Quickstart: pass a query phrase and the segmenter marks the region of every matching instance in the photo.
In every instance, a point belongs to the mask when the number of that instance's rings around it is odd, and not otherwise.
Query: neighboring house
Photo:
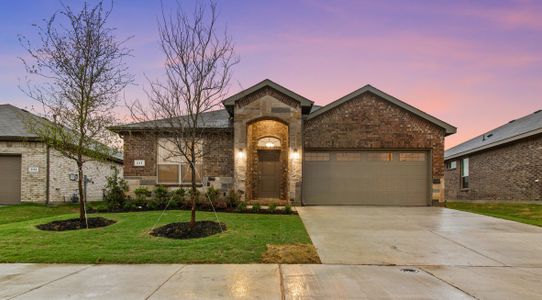
[[[202,114],[201,122],[207,131],[201,146],[207,155],[197,164],[201,187],[212,186],[225,192],[232,188],[240,193],[245,200],[284,203],[288,201],[306,205],[429,205],[443,201],[444,137],[456,132],[456,128],[405,103],[369,85],[363,87],[323,107],[316,106],[309,100],[269,80],[265,80],[223,101],[224,109]],[[154,127],[146,122],[117,126],[111,129],[123,136],[125,161],[124,174],[131,187],[161,184],[173,187],[190,185],[189,167],[185,162],[168,160],[165,153],[167,146],[157,146],[164,142],[146,133]]]
[[[22,202],[65,202],[70,201],[73,194],[77,192],[77,167],[75,162],[65,157],[39,140],[39,138],[28,130],[25,122],[26,118],[41,118],[24,110],[8,104],[1,104],[0,109],[0,204],[14,204]],[[112,168],[116,167],[122,173],[122,156],[115,156],[104,162],[89,161],[84,165],[84,172],[88,178],[87,189],[87,197],[89,201],[102,199],[103,192],[106,182],[106,176],[112,175]]]
[[[447,150],[445,154],[446,169],[445,173],[446,191],[446,198],[452,200],[542,200],[542,109],[533,113],[510,122]]]

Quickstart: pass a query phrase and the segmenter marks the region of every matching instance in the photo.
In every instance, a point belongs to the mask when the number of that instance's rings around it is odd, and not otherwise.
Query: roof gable
[[[460,144],[445,151],[445,159],[451,159],[470,154],[479,151],[491,148],[508,143],[521,139],[539,134],[542,134],[542,109],[521,118],[513,120],[505,124]]]
[[[228,110],[231,113],[230,107],[233,107],[237,101],[242,99],[247,96],[260,90],[267,87],[271,88],[289,97],[295,101],[299,102],[300,106],[303,107],[308,108],[306,111],[308,112],[312,106],[314,102],[286,88],[268,79],[265,79],[259,83],[248,88],[240,92],[229,97],[222,102],[223,104]]]
[[[422,118],[444,129],[447,136],[456,132],[456,127],[453,126],[420,110],[390,95],[385,93],[378,89],[370,85],[365,85],[365,86],[347,95],[342,97],[327,105],[309,114],[308,119],[314,118],[334,108],[363,94],[364,93],[369,92],[380,97],[381,98]]]

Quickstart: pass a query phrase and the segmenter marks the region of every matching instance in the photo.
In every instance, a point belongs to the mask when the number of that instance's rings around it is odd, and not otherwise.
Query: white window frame
[[[460,172],[460,181],[461,189],[466,189],[470,188],[469,176],[470,172],[470,162],[468,157],[461,159]],[[465,177],[467,182],[466,186],[465,187],[464,179]]]

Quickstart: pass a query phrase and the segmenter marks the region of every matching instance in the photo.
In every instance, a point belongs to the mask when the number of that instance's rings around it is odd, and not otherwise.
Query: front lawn
[[[494,217],[510,220],[527,224],[539,226],[542,226],[542,205],[534,204],[506,203],[477,203],[455,202],[448,202],[446,207],[454,209],[471,212]]]
[[[77,214],[71,214],[37,219],[27,216],[27,221],[17,220],[13,223],[0,225],[0,262],[71,263],[258,263],[268,244],[281,244],[312,243],[298,215],[268,215],[225,213],[218,213],[220,221],[226,223],[228,228],[226,232],[205,238],[185,240],[175,240],[150,236],[148,233],[160,216],[161,211],[93,214],[91,216],[101,216],[118,222],[105,228],[57,232],[41,231],[34,226],[56,220],[75,218]],[[172,210],[165,212],[157,226],[169,223],[189,220],[189,211]],[[27,206],[0,207],[0,218],[5,224],[8,218],[3,217],[5,211],[15,215],[18,207],[23,212],[29,211]],[[198,212],[199,220],[217,220],[212,212]]]
[[[46,206],[42,204],[27,203],[23,203],[24,204],[6,206],[0,207],[0,225],[3,224],[18,222],[60,215],[77,212],[79,208],[74,205],[64,204],[56,206]]]

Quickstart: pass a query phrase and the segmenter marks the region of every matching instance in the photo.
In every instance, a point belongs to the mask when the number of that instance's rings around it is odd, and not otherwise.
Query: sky
[[[446,138],[446,149],[503,124],[542,108],[542,5],[542,1],[448,1],[272,0],[218,0],[220,25],[226,26],[233,40],[241,62],[235,66],[229,93],[234,94],[267,78],[321,105],[329,103],[365,85],[370,84],[458,128],[457,133]],[[36,31],[32,24],[41,24],[64,4],[79,8],[82,1],[33,0],[0,0],[0,103],[9,103],[29,110],[37,104],[20,91],[19,84],[25,82],[25,70],[19,58],[25,54],[17,39],[18,33],[35,39]],[[135,76],[135,83],[124,91],[122,98],[145,100],[143,89],[146,83],[145,76],[158,79],[162,73],[164,60],[158,45],[157,18],[161,12],[160,1],[132,0],[115,0],[109,26],[117,28],[116,35],[120,38],[132,37],[125,45],[133,50],[133,56],[128,59],[130,70]],[[122,103],[116,110],[120,119],[126,119],[128,115]],[[166,10],[176,5],[174,0],[163,0]],[[178,1],[190,9],[195,1]]]

